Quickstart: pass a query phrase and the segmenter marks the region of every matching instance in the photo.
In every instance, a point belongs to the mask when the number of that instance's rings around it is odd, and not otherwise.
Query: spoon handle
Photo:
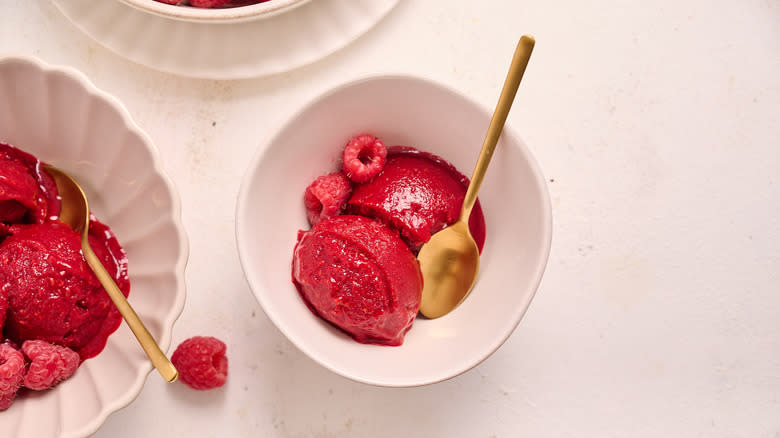
[[[477,194],[502,131],[520,83],[530,58],[535,42],[533,37],[524,34],[517,44],[509,70],[495,110],[492,118],[479,156],[472,175],[463,203],[460,215],[460,220],[467,222],[477,198]]]
[[[110,275],[89,245],[87,234],[85,232],[82,238],[82,252],[87,263],[93,271],[101,284],[104,288],[144,350],[154,366],[166,381],[172,382],[178,378],[178,371],[163,352],[134,310],[130,305]]]

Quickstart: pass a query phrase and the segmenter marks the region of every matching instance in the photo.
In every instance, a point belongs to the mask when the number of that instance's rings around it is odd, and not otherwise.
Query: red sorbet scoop
[[[417,261],[412,253],[396,233],[384,225],[367,218],[353,215],[343,215],[326,219],[318,223],[309,231],[300,232],[293,258],[293,281],[307,304],[313,312],[350,334],[357,342],[397,345],[402,344],[404,334],[409,330],[418,311],[422,286],[422,279]]]
[[[4,335],[20,345],[26,340],[37,339],[68,347],[77,352],[82,360],[96,355],[102,350],[109,335],[116,330],[121,322],[121,316],[84,260],[81,251],[80,236],[64,223],[57,221],[36,225],[14,225],[8,228],[11,235],[5,239],[0,248],[0,292],[7,300],[7,307]],[[127,273],[127,262],[124,252],[107,226],[93,220],[90,226],[90,242],[93,249],[124,294],[128,294],[130,285]]]
[[[13,223],[41,223],[59,213],[59,202],[54,182],[48,174],[40,169],[40,163],[35,157],[12,146],[0,142],[0,222]]]
[[[389,148],[385,166],[382,172],[368,183],[356,185],[347,206],[347,212],[377,219],[393,228],[398,229],[413,251],[418,251],[421,245],[429,240],[432,234],[455,222],[458,218],[469,180],[453,166],[438,156],[409,147],[395,146]],[[481,252],[485,239],[485,223],[481,207],[478,200],[472,211],[469,224],[473,236]]]

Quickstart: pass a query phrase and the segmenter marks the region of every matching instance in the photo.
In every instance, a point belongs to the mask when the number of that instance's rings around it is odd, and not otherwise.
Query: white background
[[[583,437],[780,437],[780,3],[776,0],[714,1],[531,1],[405,0],[371,31],[344,49],[316,63],[284,74],[242,81],[212,81],[181,78],[129,62],[83,35],[46,0],[1,0],[0,5],[0,52],[22,52],[82,70],[97,86],[117,96],[160,149],[165,168],[178,187],[191,248],[187,272],[188,301],[174,329],[173,345],[192,335],[213,335],[227,342],[231,373],[224,389],[197,393],[181,384],[169,385],[152,372],[140,396],[128,407],[110,416],[96,437]],[[547,272],[526,316],[504,346],[476,369],[437,385],[410,389],[375,388],[349,381],[318,366],[292,346],[265,317],[244,280],[236,251],[233,222],[236,196],[247,163],[286,117],[329,87],[371,73],[402,72],[427,76],[462,90],[487,107],[494,106],[515,44],[521,33],[533,34],[538,42],[508,121],[532,149],[548,179],[554,214],[553,244]]]

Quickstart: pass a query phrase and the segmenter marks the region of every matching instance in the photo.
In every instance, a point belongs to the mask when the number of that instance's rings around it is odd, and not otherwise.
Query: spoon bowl
[[[422,246],[418,254],[418,259],[423,277],[423,289],[421,298],[420,313],[429,318],[438,318],[447,314],[459,305],[470,292],[476,281],[479,268],[479,250],[469,230],[468,221],[480,187],[497,144],[535,43],[534,37],[522,36],[518,43],[500,96],[465,196],[459,218],[455,223],[434,234],[429,241]]]
[[[467,222],[459,220],[453,224],[435,234],[420,250],[418,258],[426,287],[421,299],[420,312],[428,318],[437,318],[442,316],[459,305],[474,286],[479,268],[479,249],[469,230]]]
[[[88,235],[90,218],[90,210],[87,196],[79,184],[67,173],[51,165],[43,165],[43,169],[54,179],[61,201],[61,208],[59,219],[68,225],[80,235],[82,251],[84,258],[115,305],[153,364],[166,381],[172,382],[178,378],[178,371],[162,351],[143,323],[124,296],[119,288],[93,251],[89,243]]]

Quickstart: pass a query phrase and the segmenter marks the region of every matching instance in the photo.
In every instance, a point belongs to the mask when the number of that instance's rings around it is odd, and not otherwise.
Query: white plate
[[[137,126],[125,108],[117,99],[98,89],[81,73],[71,68],[48,65],[34,58],[21,57],[0,57],[0,141],[11,144],[69,172],[81,183],[89,197],[90,207],[100,220],[112,228],[127,253],[131,289],[128,299],[164,352],[170,347],[173,324],[183,309],[185,298],[184,272],[188,254],[188,244],[181,222],[180,202],[175,187],[163,170],[157,151],[150,138]],[[51,390],[25,394],[17,399],[7,411],[0,412],[0,438],[77,438],[93,434],[111,413],[127,405],[138,396],[152,366],[125,322],[109,337],[106,347],[99,355],[85,361],[72,377]]]
[[[214,79],[235,79],[255,77],[285,72],[318,60],[345,46],[375,25],[397,4],[399,0],[314,0],[288,11],[260,20],[231,23],[199,23],[174,20],[141,11],[116,0],[54,0],[55,4],[68,19],[84,32],[109,49],[135,62],[166,72],[192,77]]]

